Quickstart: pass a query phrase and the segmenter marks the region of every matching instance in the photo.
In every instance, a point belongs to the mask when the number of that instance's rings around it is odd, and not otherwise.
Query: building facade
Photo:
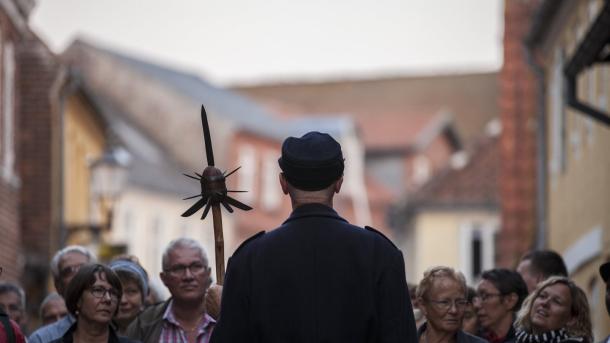
[[[610,330],[610,319],[603,305],[605,286],[598,273],[598,266],[610,259],[610,158],[608,151],[610,144],[610,69],[607,48],[610,43],[610,2],[600,0],[581,1],[543,1],[529,39],[530,48],[542,72],[541,78],[545,85],[543,99],[547,163],[545,167],[546,208],[547,230],[546,246],[563,254],[570,275],[588,295],[596,340],[604,338]]]

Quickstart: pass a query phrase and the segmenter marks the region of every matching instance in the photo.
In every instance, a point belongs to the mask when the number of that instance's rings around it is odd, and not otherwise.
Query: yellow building
[[[100,225],[98,209],[93,203],[90,188],[90,166],[93,161],[101,157],[106,147],[105,124],[100,114],[84,89],[73,81],[66,89],[63,106],[62,144],[63,162],[62,184],[63,210],[63,221],[65,245],[74,244],[89,245],[93,244],[92,228]]]
[[[599,0],[577,1],[547,1],[543,2],[530,36],[530,45],[543,71],[545,87],[544,104],[546,119],[546,153],[548,161],[545,182],[547,203],[546,208],[548,224],[546,246],[561,253],[565,260],[570,275],[588,295],[596,340],[606,337],[610,331],[610,318],[604,306],[605,286],[598,273],[599,266],[610,258],[610,119],[609,113],[610,81],[610,69],[607,50],[610,34],[610,2]]]

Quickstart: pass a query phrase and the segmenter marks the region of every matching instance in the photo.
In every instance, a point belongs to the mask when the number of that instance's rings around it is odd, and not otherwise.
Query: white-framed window
[[[255,183],[257,171],[257,164],[256,151],[252,145],[244,144],[239,147],[238,162],[241,167],[237,174],[238,175],[237,190],[248,192],[237,193],[242,201],[247,202],[252,202],[255,198]]]
[[[460,226],[460,270],[462,270],[466,279],[469,284],[473,284],[480,276],[483,271],[494,268],[495,262],[495,238],[497,230],[497,224],[492,222],[470,221],[465,221]]]
[[[424,155],[419,155],[414,158],[413,164],[413,181],[415,185],[421,185],[429,179],[431,172],[430,162],[428,157]]]
[[[14,48],[12,42],[7,42],[2,45],[2,100],[2,139],[1,143],[2,151],[1,165],[2,169],[2,175],[5,180],[12,182],[15,178],[15,159],[14,142],[15,138],[14,127],[14,117],[15,63]]]
[[[282,197],[282,191],[279,182],[279,167],[277,161],[278,154],[275,152],[268,151],[264,154],[262,173],[262,186],[261,188],[262,204],[263,209],[270,211],[276,210],[280,206]]]
[[[555,51],[554,62],[552,69],[550,92],[551,114],[551,146],[552,150],[549,163],[550,170],[552,175],[557,175],[561,173],[565,170],[566,162],[566,120],[565,101],[566,97],[565,90],[565,78],[563,73],[564,61],[564,54],[560,47]]]

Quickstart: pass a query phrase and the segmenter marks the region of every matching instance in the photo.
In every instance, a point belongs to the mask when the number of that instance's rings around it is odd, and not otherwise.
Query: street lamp
[[[91,163],[90,168],[91,186],[90,190],[93,198],[98,200],[101,207],[103,216],[105,223],[101,226],[110,232],[113,216],[113,208],[117,199],[123,190],[127,182],[128,168],[130,157],[128,152],[121,148],[113,148],[105,151],[101,157]]]

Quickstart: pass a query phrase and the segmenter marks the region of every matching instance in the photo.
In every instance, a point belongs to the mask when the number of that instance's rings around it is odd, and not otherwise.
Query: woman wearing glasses
[[[520,309],[523,301],[527,295],[527,287],[519,273],[506,269],[498,268],[486,271],[482,273],[480,282],[477,287],[477,293],[474,298],[474,305],[480,328],[478,336],[492,343],[515,342],[515,331],[513,327],[516,312]]]
[[[522,308],[519,312],[515,325],[517,329],[517,343],[548,343],[575,342],[585,343],[592,342],[592,327],[590,319],[588,302],[585,293],[572,281],[564,277],[555,276],[539,283],[534,292],[526,298]]]
[[[469,334],[461,330],[462,321],[467,303],[466,295],[467,289],[465,280],[463,274],[451,268],[439,266],[427,270],[417,289],[417,302],[427,321],[418,330],[418,337],[419,343],[438,343],[442,342],[457,343],[481,343],[485,341],[475,336]]]
[[[84,342],[91,343],[128,343],[133,341],[123,337],[118,337],[110,324],[113,317],[117,312],[119,301],[122,295],[122,287],[118,276],[108,267],[98,264],[89,264],[81,267],[68,285],[65,294],[66,306],[70,312],[77,320],[63,336],[51,343],[73,342],[80,343]]]

